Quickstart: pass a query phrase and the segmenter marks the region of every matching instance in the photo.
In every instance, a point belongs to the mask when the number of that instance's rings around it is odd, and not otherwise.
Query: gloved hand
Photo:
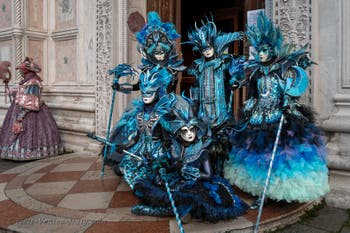
[[[18,134],[22,132],[23,130],[22,120],[17,120],[12,126],[12,131],[14,134]]]
[[[287,95],[285,95],[284,98],[283,102],[282,111],[284,113],[290,113],[290,110],[293,104],[292,100],[291,102],[291,97]]]
[[[119,91],[120,89],[120,84],[117,82],[113,82],[112,87],[113,90]]]
[[[200,176],[200,170],[197,168],[190,166],[189,166],[185,164],[181,169],[181,175],[187,180],[197,180]]]
[[[235,80],[231,86],[231,88],[233,91],[239,88],[240,86],[239,82],[236,81]]]

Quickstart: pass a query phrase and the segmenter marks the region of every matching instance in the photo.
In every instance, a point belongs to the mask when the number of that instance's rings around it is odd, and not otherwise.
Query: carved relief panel
[[[56,25],[56,29],[60,29],[72,27],[76,25],[76,0],[55,0],[55,11]]]
[[[349,89],[350,87],[350,70],[349,66],[350,62],[350,28],[349,30],[350,24],[350,15],[349,17],[350,9],[350,2],[347,0],[342,0],[340,4],[341,4],[342,14],[342,33],[343,31],[341,48],[342,54],[342,62],[341,67],[342,65],[342,71],[341,75],[342,79],[342,88]]]
[[[12,42],[11,40],[8,40],[4,41],[0,41],[0,60],[4,60],[11,61],[12,59],[12,50],[11,48]]]
[[[0,0],[0,28],[10,27],[12,23],[12,0]]]
[[[312,47],[311,40],[311,0],[267,0],[266,6],[270,7],[271,5],[270,1],[273,1],[272,17],[277,24],[279,25],[284,36],[285,42],[294,45],[296,50],[297,49],[307,44],[310,52]],[[307,92],[301,97],[301,101],[306,104],[312,104],[312,92],[313,88],[312,75],[309,68],[309,88]],[[268,8],[268,12],[270,11]]]
[[[28,26],[31,28],[39,29],[43,29],[43,21],[44,5],[43,0],[27,0],[27,18]]]
[[[75,39],[72,39],[68,40],[60,40],[55,42],[55,62],[56,70],[55,83],[60,84],[74,83],[77,81],[76,72],[76,41]]]
[[[106,122],[108,122],[108,111],[110,103],[111,97],[111,91],[110,84],[112,80],[108,74],[108,71],[111,67],[112,35],[112,17],[113,5],[111,0],[97,0],[96,19],[96,31],[97,35],[96,37],[97,41],[96,56],[96,123],[95,121],[96,126],[95,131],[97,135],[105,136],[106,132]]]
[[[44,84],[48,84],[47,83],[46,73],[44,67],[45,67],[44,60],[44,56],[43,58],[44,52],[44,41],[40,39],[33,38],[29,38],[28,41],[28,56],[32,58],[42,69],[40,75],[43,79],[44,80]]]
[[[285,38],[285,43],[291,43],[299,47],[300,47],[310,42],[310,33],[311,9],[311,5],[309,0],[280,0],[276,2],[276,9],[275,13],[277,18],[275,18],[281,29]]]

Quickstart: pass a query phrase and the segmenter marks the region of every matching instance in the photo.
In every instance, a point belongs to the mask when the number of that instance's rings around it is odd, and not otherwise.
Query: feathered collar
[[[183,163],[190,163],[195,161],[200,158],[201,155],[203,151],[207,149],[207,148],[211,142],[211,138],[204,141],[202,140],[197,140],[193,143],[190,145],[186,146],[182,145],[179,141],[174,138],[172,138],[172,151],[173,157],[175,154],[175,158],[183,161]]]

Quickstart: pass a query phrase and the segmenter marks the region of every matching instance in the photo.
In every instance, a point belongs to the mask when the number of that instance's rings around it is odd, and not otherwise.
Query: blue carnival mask
[[[160,66],[155,66],[154,68],[143,71],[140,75],[140,87],[141,93],[147,97],[151,96],[153,93],[160,92],[160,94],[164,94],[166,91],[166,89],[169,84],[172,80],[172,75],[164,68],[158,67]]]

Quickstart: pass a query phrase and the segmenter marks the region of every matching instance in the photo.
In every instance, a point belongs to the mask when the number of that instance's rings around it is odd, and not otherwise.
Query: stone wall
[[[318,125],[326,131],[328,143],[327,145],[328,153],[328,166],[330,169],[330,181],[331,191],[326,197],[326,201],[329,205],[341,208],[350,208],[350,148],[349,144],[350,140],[350,71],[349,67],[350,61],[350,2],[346,0],[333,1],[325,0],[266,0],[266,5],[270,8],[268,12],[272,12],[272,16],[276,23],[279,24],[287,41],[292,42],[298,46],[302,46],[306,43],[310,43],[309,47],[312,59],[319,65],[314,65],[310,71],[310,88],[306,96],[302,101],[313,106],[317,113]]]
[[[87,149],[97,149],[99,144],[86,137],[87,132],[93,132],[105,137],[109,114],[111,95],[111,77],[107,74],[109,69],[120,63],[132,63],[136,66],[140,59],[136,51],[136,41],[134,35],[128,30],[127,23],[128,15],[132,12],[139,11],[144,17],[146,13],[146,2],[141,0],[132,1],[122,0],[0,0],[0,60],[9,60],[13,64],[12,69],[14,76],[20,77],[13,68],[26,56],[32,57],[42,68],[41,76],[44,86],[43,99],[50,108],[57,122],[64,144],[66,151],[79,151]],[[117,94],[113,123],[118,119],[132,96]],[[0,120],[1,124],[10,104],[5,104],[2,91],[0,98]],[[11,81],[11,85],[15,85],[19,81],[15,78]]]
[[[350,2],[346,0],[333,1],[321,0],[314,5],[318,12],[315,18],[318,22],[319,29],[318,40],[318,61],[319,65],[317,93],[314,98],[317,104],[320,115],[321,125],[329,133],[328,156],[328,162],[330,170],[330,177],[331,193],[325,198],[328,204],[341,208],[350,208],[350,148],[349,144],[350,140],[350,71],[349,67],[350,61]]]

